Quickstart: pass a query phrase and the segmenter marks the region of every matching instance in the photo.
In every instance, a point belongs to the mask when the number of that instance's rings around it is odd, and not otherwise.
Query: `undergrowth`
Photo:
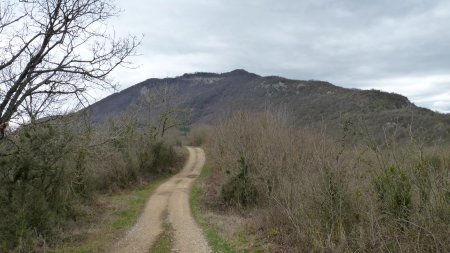
[[[329,137],[323,129],[295,128],[288,116],[282,113],[259,113],[237,112],[212,130],[206,144],[213,174],[222,180],[218,190],[221,194],[215,201],[243,209],[250,204],[268,214],[262,227],[268,230],[276,227],[278,236],[270,240],[280,245],[286,245],[298,252],[308,251],[319,252],[450,252],[450,161],[449,148],[444,146],[425,146],[412,135],[400,141],[394,130],[375,134],[357,122],[348,122],[342,126],[343,138],[338,140]],[[358,143],[352,142],[355,138],[359,139]]]
[[[156,137],[152,128],[138,125],[134,118],[121,118],[107,123],[101,126],[93,126],[79,114],[59,119],[46,121],[23,126],[0,142],[0,214],[2,218],[0,224],[0,252],[23,252],[44,251],[61,243],[65,232],[71,229],[71,225],[82,219],[85,214],[82,210],[93,203],[95,194],[114,192],[129,188],[138,183],[172,173],[180,156],[176,150],[162,138]],[[116,222],[113,226],[120,228],[124,225]]]

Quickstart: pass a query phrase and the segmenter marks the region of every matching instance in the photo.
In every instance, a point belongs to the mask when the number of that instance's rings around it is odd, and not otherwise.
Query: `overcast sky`
[[[124,12],[113,22],[118,34],[145,34],[144,40],[139,50],[140,55],[132,60],[141,67],[136,69],[115,71],[114,76],[124,88],[152,77],[173,77],[189,72],[226,72],[239,68],[262,75],[276,75],[296,79],[315,79],[328,81],[339,86],[365,89],[374,88],[407,95],[415,104],[443,112],[450,112],[450,0],[445,0],[245,0],[117,0],[117,4]]]

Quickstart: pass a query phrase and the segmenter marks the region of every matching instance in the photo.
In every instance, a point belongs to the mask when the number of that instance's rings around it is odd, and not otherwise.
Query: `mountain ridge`
[[[242,69],[237,69],[229,72],[219,73],[200,72],[184,74],[176,77],[160,79],[156,78],[151,78],[113,94],[93,104],[87,108],[94,122],[103,122],[110,117],[127,111],[136,103],[143,88],[151,90],[160,87],[169,87],[174,90],[174,98],[181,107],[188,109],[192,112],[190,124],[213,124],[235,109],[243,109],[253,111],[262,111],[268,108],[282,107],[287,108],[296,124],[302,126],[324,123],[337,127],[347,118],[364,118],[374,129],[396,124],[405,130],[413,122],[420,128],[428,129],[429,134],[447,139],[450,128],[450,114],[437,113],[429,109],[418,107],[403,95],[375,90],[350,89],[337,86],[325,81],[311,80],[297,80],[276,76],[261,76]]]

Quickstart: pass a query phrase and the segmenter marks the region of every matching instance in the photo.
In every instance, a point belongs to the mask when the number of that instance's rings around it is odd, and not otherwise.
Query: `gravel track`
[[[113,246],[111,252],[118,253],[133,253],[148,252],[155,241],[162,232],[164,215],[166,210],[168,214],[168,220],[171,224],[174,230],[174,247],[173,252],[188,253],[207,253],[212,252],[201,230],[197,225],[191,214],[189,202],[190,191],[195,180],[200,174],[205,162],[205,156],[204,152],[201,148],[187,147],[189,153],[189,157],[184,167],[180,172],[158,187],[147,202],[143,212],[134,226],[126,235]]]

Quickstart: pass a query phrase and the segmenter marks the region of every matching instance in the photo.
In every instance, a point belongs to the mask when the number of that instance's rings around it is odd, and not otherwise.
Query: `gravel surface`
[[[201,148],[187,147],[189,154],[188,160],[182,171],[181,171],[157,188],[148,201],[143,212],[134,227],[127,233],[125,237],[117,242],[113,247],[111,252],[118,253],[127,253],[148,252],[155,241],[163,230],[163,214],[167,211],[168,215],[168,219],[174,229],[174,248],[171,252],[201,253],[212,252],[200,229],[195,222],[192,216],[189,203],[189,197],[192,184],[199,175],[205,162],[205,156],[204,152]]]

